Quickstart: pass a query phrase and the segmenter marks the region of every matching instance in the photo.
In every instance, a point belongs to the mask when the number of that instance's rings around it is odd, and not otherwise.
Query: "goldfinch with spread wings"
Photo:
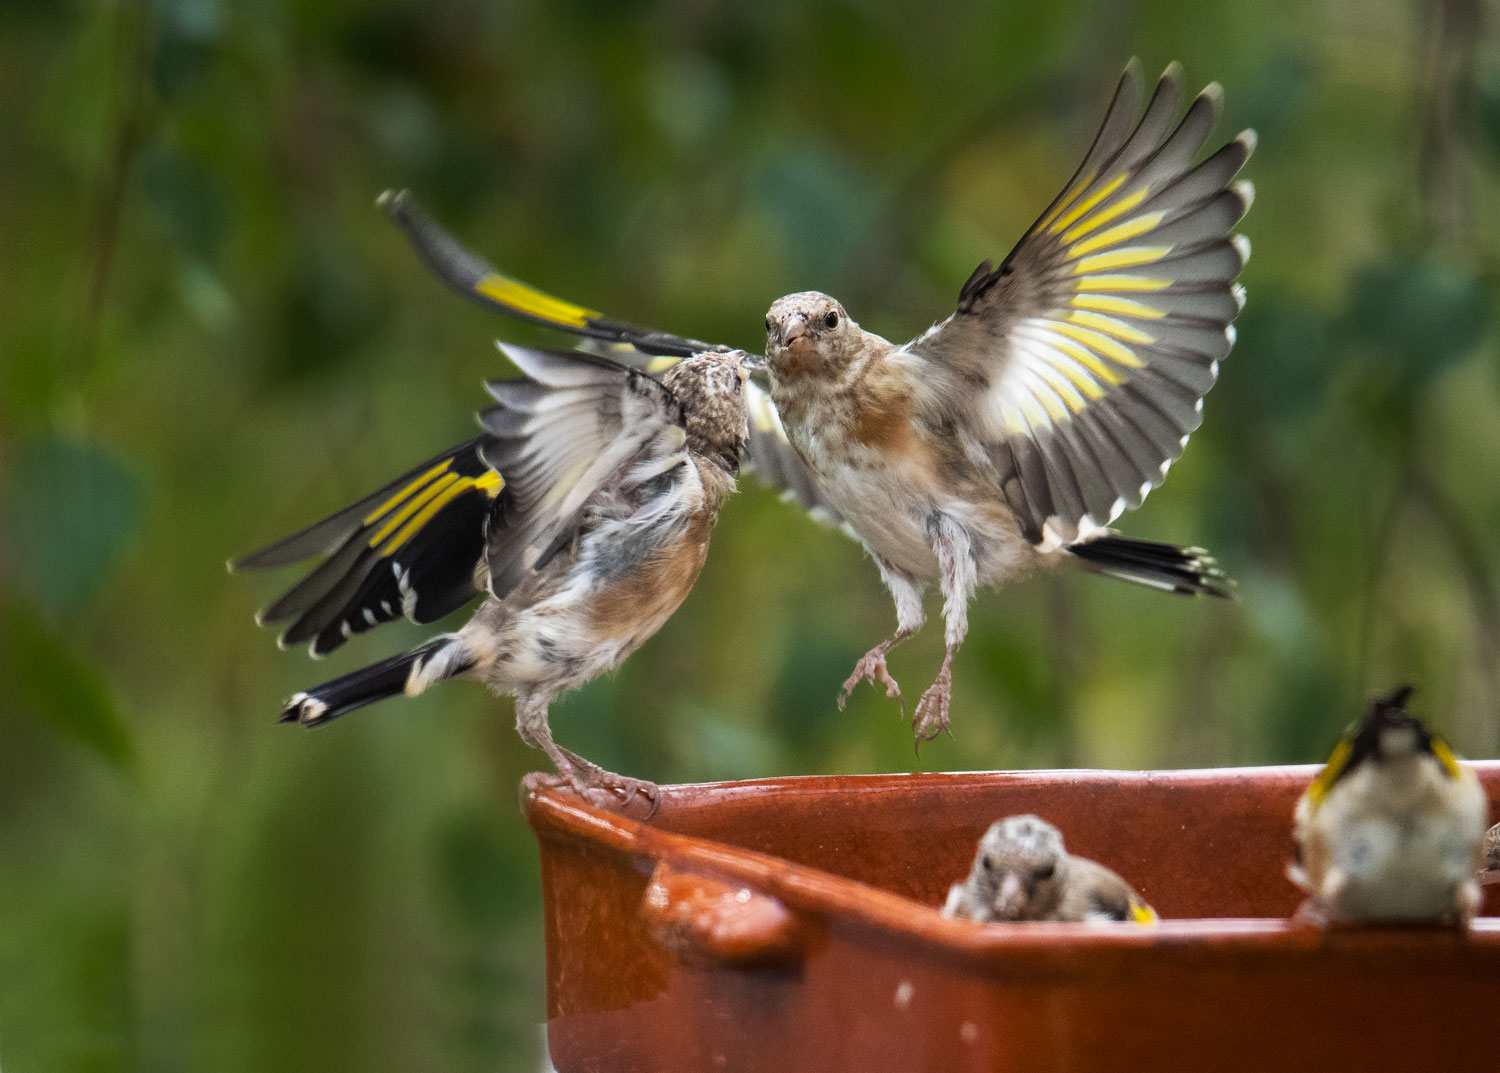
[[[427,623],[482,595],[483,600],[465,625],[409,651],[298,693],[287,702],[281,719],[312,727],[396,694],[416,695],[443,678],[470,677],[516,699],[517,731],[527,744],[545,751],[566,783],[595,804],[620,804],[640,794],[655,808],[656,786],[608,772],[554,742],[547,711],[555,697],[615,668],[659,629],[688,595],[705,561],[710,535],[724,499],[734,490],[746,429],[744,354],[709,353],[673,364],[659,379],[606,357],[504,346],[523,377],[487,385],[498,404],[480,413],[484,433],[417,466],[381,489],[323,520],[231,563],[233,569],[269,569],[320,556],[321,564],[257,617],[263,623],[286,623],[280,644],[308,643],[314,657],[331,652],[353,635],[400,616]]]
[[[1254,192],[1235,178],[1256,144],[1249,130],[1202,156],[1222,100],[1216,84],[1205,89],[1182,111],[1182,76],[1169,66],[1142,110],[1143,78],[1134,60],[1122,77],[1098,135],[1073,178],[997,268],[985,261],[963,284],[955,313],[903,345],[861,329],[836,299],[812,290],[775,300],[766,319],[766,392],[752,388],[749,460],[762,475],[843,524],[873,556],[896,605],[897,630],[860,659],[839,700],[865,679],[900,697],[885,654],[924,625],[923,592],[935,583],[943,594],[946,650],[939,674],[916,707],[912,725],[920,742],[948,727],[953,659],[967,632],[967,604],[974,592],[1036,571],[1068,565],[1185,595],[1229,595],[1230,584],[1203,550],[1118,536],[1107,527],[1159,485],[1202,419],[1202,403],[1231,347],[1244,296],[1235,279],[1249,256],[1248,242],[1234,232]],[[438,276],[462,293],[501,312],[560,329],[648,364],[721,347],[624,323],[547,295],[497,272],[437,228],[407,194],[382,201]]]

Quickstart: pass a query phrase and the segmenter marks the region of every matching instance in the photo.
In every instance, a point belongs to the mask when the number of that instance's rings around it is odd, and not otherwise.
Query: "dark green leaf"
[[[62,619],[81,609],[95,596],[138,531],[145,510],[142,478],[121,459],[102,445],[59,439],[44,439],[23,445],[16,453],[7,484],[0,491],[0,543],[7,547],[17,579],[51,618]]]

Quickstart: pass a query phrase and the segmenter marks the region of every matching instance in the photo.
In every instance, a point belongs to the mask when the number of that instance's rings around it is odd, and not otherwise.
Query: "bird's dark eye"
[[[839,316],[837,312],[833,311],[829,311],[824,318],[824,324],[827,329],[833,329],[837,327],[839,322]]]
[[[766,331],[769,333],[773,331],[774,325],[771,317],[767,316],[765,323]]]
[[[987,856],[981,858],[981,864],[984,871],[988,872],[993,870],[993,860]]]
[[[1049,863],[1035,869],[1033,873],[1034,877],[1039,881],[1044,881],[1052,878],[1055,872],[1055,863]]]

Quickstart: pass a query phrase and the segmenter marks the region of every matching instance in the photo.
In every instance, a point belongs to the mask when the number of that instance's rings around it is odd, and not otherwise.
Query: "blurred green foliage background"
[[[1471,757],[1500,752],[1500,367],[1500,46],[1477,1],[1313,0],[1303,4],[1056,0],[971,6],[865,0],[763,0],[755,5],[558,0],[9,2],[0,9],[0,435],[0,1066],[15,1071],[515,1069],[536,1061],[543,1006],[539,887],[532,841],[515,804],[517,777],[543,762],[513,735],[510,704],[463,682],[308,733],[274,725],[286,694],[411,643],[427,631],[402,624],[359,639],[323,665],[278,650],[250,616],[292,577],[227,577],[223,561],[345,503],[470,431],[483,377],[504,372],[492,336],[545,342],[442,291],[372,205],[381,188],[410,186],[453,231],[516,276],[626,319],[758,348],[763,309],[782,292],[826,289],[870,329],[904,340],[945,314],[974,263],[1005,252],[1073,170],[1128,55],[1227,87],[1222,134],[1258,127],[1248,309],[1203,426],[1164,488],[1122,525],[1130,534],[1209,546],[1242,586],[1238,603],[1188,602],[1081,575],[1040,579],[979,599],[957,668],[954,733],[914,756],[894,704],[866,687],[841,714],[833,699],[853,660],[892,626],[891,604],[861,551],[748,481],[724,514],[702,582],[677,617],[621,671],[553,709],[558,739],[613,769],[665,781],[923,768],[1218,765],[1315,760],[1370,691],[1412,678],[1424,712]],[[891,661],[913,697],[937,671],[942,630],[932,627]]]

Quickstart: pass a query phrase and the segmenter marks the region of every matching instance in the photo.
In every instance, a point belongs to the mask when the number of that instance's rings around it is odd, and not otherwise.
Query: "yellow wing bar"
[[[524,321],[570,332],[575,336],[628,345],[643,354],[682,357],[722,347],[609,319],[599,312],[556,297],[499,272],[441,228],[408,191],[386,192],[378,200],[379,207],[397,224],[430,270],[454,291],[493,310]]]
[[[498,472],[490,470],[476,476],[464,476],[452,471],[453,458],[448,458],[427,470],[397,491],[362,519],[365,527],[378,526],[366,542],[370,548],[379,547],[381,556],[390,556],[406,543],[441,510],[457,496],[470,489],[478,489],[492,499],[498,495],[505,482]]]

